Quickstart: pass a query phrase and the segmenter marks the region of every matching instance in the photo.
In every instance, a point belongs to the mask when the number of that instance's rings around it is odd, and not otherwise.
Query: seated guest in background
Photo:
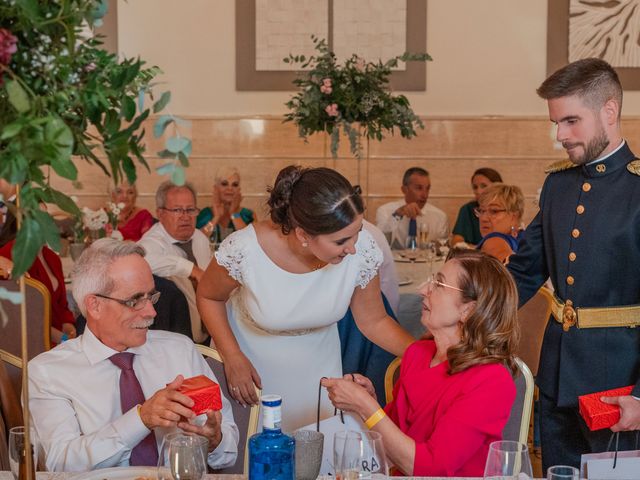
[[[157,217],[159,221],[148,230],[138,242],[147,252],[146,259],[154,274],[172,280],[184,294],[188,301],[192,328],[192,338],[197,342],[204,342],[208,336],[202,324],[195,300],[195,289],[211,259],[211,250],[208,240],[203,233],[196,229],[196,220],[199,210],[196,205],[196,191],[188,181],[184,186],[177,186],[168,180],[159,186],[156,195]]]
[[[393,390],[394,400],[382,411],[375,397],[371,382],[365,377],[348,375],[341,379],[326,379],[322,381],[335,407],[358,414],[370,429],[381,433],[387,456],[403,474],[410,476],[482,477],[490,442],[501,439],[517,391],[511,375],[517,371],[514,356],[519,337],[519,326],[517,320],[517,294],[514,282],[502,263],[476,250],[452,250],[452,257],[422,290],[424,308],[422,322],[433,336],[433,340],[420,340],[412,344],[403,355],[399,378]]]
[[[223,396],[223,411],[208,411],[201,426],[189,422],[196,416],[191,410],[194,401],[177,391],[185,378],[203,374],[215,381],[215,376],[189,339],[174,333],[148,330],[156,314],[154,307],[159,295],[155,290],[151,271],[144,259],[144,249],[135,243],[101,239],[93,243],[76,262],[73,273],[73,295],[87,321],[87,326],[83,335],[29,361],[29,399],[34,427],[44,451],[47,470],[71,472],[118,466],[139,465],[157,466],[158,450],[164,435],[180,429],[202,435],[209,440],[208,465],[217,468],[234,465],[237,455],[238,432],[229,403]]]
[[[223,167],[216,172],[212,195],[212,207],[206,207],[198,214],[196,225],[211,241],[218,243],[231,233],[245,227],[254,221],[254,213],[249,209],[241,207],[242,198],[240,184],[240,176],[238,170],[233,167]]]
[[[154,219],[148,210],[136,206],[137,192],[136,186],[130,184],[124,179],[120,184],[110,189],[110,193],[111,201],[116,204],[122,203],[124,206],[120,211],[118,218],[118,230],[123,236],[123,240],[129,240],[138,241],[146,231],[148,231],[154,223]]]
[[[418,167],[412,167],[404,173],[401,189],[404,195],[404,199],[387,203],[380,206],[376,213],[376,224],[381,231],[390,236],[390,244],[392,248],[404,248],[411,223],[424,225],[428,230],[428,236],[430,240],[447,237],[449,233],[448,221],[445,213],[441,210],[427,202],[431,186],[429,175],[425,169]]]
[[[520,187],[499,183],[495,183],[486,188],[479,200],[479,206],[475,211],[480,223],[480,230],[483,236],[476,248],[492,256],[505,263],[512,254],[518,251],[518,244],[523,235],[522,219],[524,212],[524,197]]]
[[[51,316],[51,327],[50,332],[52,345],[59,344],[64,341],[76,337],[75,318],[69,308],[61,260],[57,254],[47,246],[43,246],[38,253],[32,265],[28,270],[28,274],[34,279],[42,283],[49,292],[50,296]],[[13,215],[9,214],[13,220],[7,222],[2,230],[2,243],[0,243],[0,278],[9,278],[13,269],[12,252],[17,231],[17,226]]]
[[[478,201],[480,196],[489,185],[496,182],[502,182],[502,178],[496,170],[489,168],[480,168],[473,173],[471,180],[472,189],[476,199],[465,204],[460,208],[457,219],[452,231],[452,244],[454,247],[457,243],[464,242],[471,245],[475,245],[479,243],[482,237],[479,227],[479,221],[474,211],[479,205]]]

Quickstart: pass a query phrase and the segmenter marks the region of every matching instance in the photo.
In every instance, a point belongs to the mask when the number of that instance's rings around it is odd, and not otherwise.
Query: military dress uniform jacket
[[[601,307],[640,304],[640,175],[632,173],[635,157],[626,144],[602,162],[567,169],[550,174],[545,181],[540,198],[540,210],[527,229],[518,253],[510,258],[508,267],[517,282],[521,306],[531,298],[549,277],[560,301],[572,300],[574,307]],[[559,407],[577,406],[578,395],[635,384],[633,395],[640,396],[640,328],[623,327],[578,329],[574,326],[565,332],[560,324],[552,318],[548,323],[544,336],[537,382],[541,391],[556,400]]]

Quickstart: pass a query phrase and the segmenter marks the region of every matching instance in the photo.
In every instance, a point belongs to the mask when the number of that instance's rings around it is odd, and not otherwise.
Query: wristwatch
[[[391,216],[397,220],[401,220],[403,217],[403,216],[395,212],[393,212]]]

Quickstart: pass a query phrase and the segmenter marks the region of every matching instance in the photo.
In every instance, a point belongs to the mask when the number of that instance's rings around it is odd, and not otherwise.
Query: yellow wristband
[[[380,408],[372,414],[365,422],[365,426],[369,429],[372,429],[379,421],[383,419],[386,415],[385,411],[381,408]]]

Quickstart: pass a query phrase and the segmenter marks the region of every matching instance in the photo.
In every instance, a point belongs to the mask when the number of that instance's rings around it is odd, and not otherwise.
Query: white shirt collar
[[[625,145],[626,141],[623,139],[618,147],[608,154],[602,157],[592,161],[586,164],[587,166],[590,165],[602,162],[608,158],[613,155]]]
[[[110,357],[119,352],[101,342],[95,335],[88,326],[86,326],[82,338],[82,349],[91,365],[94,365]],[[148,341],[148,337],[146,342],[138,347],[128,348],[126,351],[137,354],[149,353]],[[149,335],[149,330],[146,335]]]

